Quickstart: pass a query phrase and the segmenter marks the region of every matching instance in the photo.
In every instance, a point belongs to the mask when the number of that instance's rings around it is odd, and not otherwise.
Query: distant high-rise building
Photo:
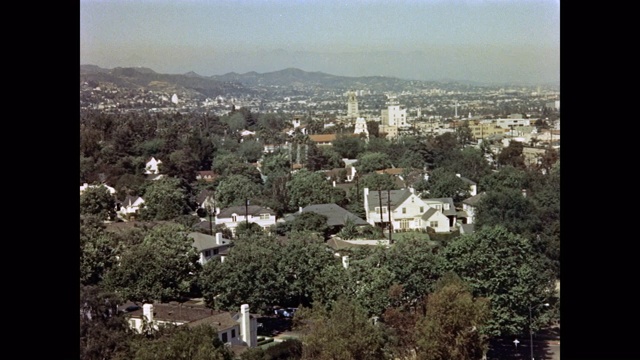
[[[407,126],[406,117],[406,109],[400,109],[399,103],[395,97],[390,97],[386,104],[388,108],[381,110],[382,124],[390,126],[398,126],[402,127]]]
[[[358,109],[358,105],[355,92],[352,91],[348,93],[348,102],[347,117],[352,118],[357,118],[359,114]]]

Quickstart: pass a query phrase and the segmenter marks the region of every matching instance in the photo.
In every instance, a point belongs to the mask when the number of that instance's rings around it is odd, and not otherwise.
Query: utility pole
[[[381,188],[379,187],[378,191],[379,195],[380,215],[380,225],[382,229],[384,229],[383,222],[383,217],[382,212],[383,208],[382,205]]]
[[[389,235],[389,245],[391,245],[393,241],[392,238],[392,228],[393,228],[391,220],[391,209],[390,204],[391,206],[390,197],[390,189],[387,189],[387,194],[388,200],[387,198],[388,216],[389,225],[388,223]]]
[[[248,221],[248,206],[249,200],[247,199],[245,199],[245,217],[247,228],[248,229],[249,222]]]

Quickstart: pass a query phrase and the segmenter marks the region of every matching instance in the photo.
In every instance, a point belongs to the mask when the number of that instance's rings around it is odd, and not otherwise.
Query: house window
[[[404,206],[402,209],[402,214],[406,214],[406,209]]]
[[[232,329],[231,332],[231,337],[232,339],[236,337],[236,333],[235,329]]]
[[[267,213],[263,214],[260,214],[260,219],[263,220],[269,220],[269,216],[271,216]]]
[[[409,219],[401,219],[400,222],[400,229],[409,229]]]
[[[444,208],[445,210],[449,210],[449,204],[444,204]]]
[[[419,212],[422,213],[424,212],[424,207],[421,206],[419,209],[420,209]]]
[[[439,204],[435,205],[435,206],[437,210],[441,210],[441,206],[442,205]]]
[[[228,336],[227,332],[224,332],[222,335],[222,341],[223,343],[227,343],[228,341]]]
[[[217,255],[219,253],[219,249],[213,249],[213,255]]]
[[[435,228],[439,227],[438,226],[438,222],[436,221],[431,221],[430,223],[430,227]]]
[[[211,250],[205,250],[204,253],[205,257],[210,257],[211,255]]]
[[[387,213],[387,208],[385,207],[382,208],[382,213],[385,214]],[[376,213],[380,213],[380,207],[376,207],[375,209]]]
[[[234,214],[232,216],[232,222],[237,222],[237,216],[238,215]]]

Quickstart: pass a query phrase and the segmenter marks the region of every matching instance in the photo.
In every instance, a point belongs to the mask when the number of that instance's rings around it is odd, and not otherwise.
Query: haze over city
[[[204,76],[219,75],[231,72],[269,72],[291,67],[343,76],[369,76],[380,75],[419,80],[450,80],[486,83],[559,84],[560,50],[560,0],[525,0],[521,1],[489,0],[446,1],[436,0],[410,1],[313,1],[256,0],[222,1],[191,0],[187,1],[145,0],[141,1],[111,0],[80,0],[80,62],[108,68],[142,66],[163,73],[181,74],[192,71]]]

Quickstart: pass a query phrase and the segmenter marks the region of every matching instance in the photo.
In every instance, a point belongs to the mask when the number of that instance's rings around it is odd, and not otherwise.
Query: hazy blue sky
[[[381,75],[412,79],[433,80],[449,79],[488,82],[521,82],[534,83],[559,82],[560,52],[560,0],[349,0],[345,1],[329,0],[235,0],[80,0],[80,63],[110,68],[121,66],[144,66],[163,73],[183,73],[194,71],[205,76],[247,71],[268,72],[291,67],[348,76]]]

